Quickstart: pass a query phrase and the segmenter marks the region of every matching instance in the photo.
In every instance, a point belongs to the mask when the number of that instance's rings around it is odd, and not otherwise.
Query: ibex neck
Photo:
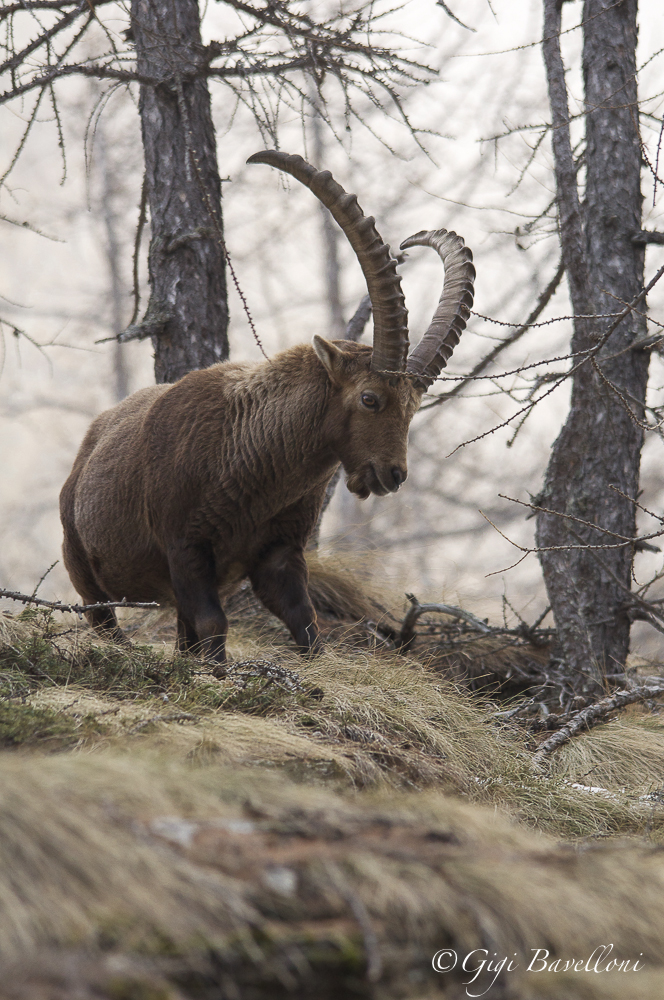
[[[339,464],[323,434],[328,401],[329,382],[325,371],[311,347],[300,345],[251,370],[239,365],[233,375],[232,406],[234,420],[242,445],[234,459],[228,455],[233,465],[240,458],[256,488],[269,494],[273,491],[280,507],[296,502],[307,493],[323,486]]]

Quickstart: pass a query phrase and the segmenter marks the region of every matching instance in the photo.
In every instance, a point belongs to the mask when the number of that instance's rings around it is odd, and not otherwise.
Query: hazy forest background
[[[60,554],[57,496],[90,420],[125,394],[154,381],[150,341],[119,345],[107,339],[126,328],[132,314],[132,259],[142,180],[142,151],[135,85],[108,87],[91,80],[60,81],[60,125],[47,103],[0,195],[2,269],[0,276],[0,532],[0,588],[28,591]],[[279,131],[281,148],[328,168],[376,219],[381,236],[393,247],[417,230],[443,227],[460,232],[474,252],[477,271],[475,310],[448,373],[465,373],[512,330],[482,317],[517,326],[524,321],[556,272],[560,258],[545,76],[541,50],[541,0],[468,0],[455,11],[469,28],[459,25],[430,0],[414,0],[386,17],[383,25],[410,35],[409,52],[439,68],[438,80],[403,92],[403,102],[417,138],[390,111],[367,102],[345,125],[342,100],[331,85],[327,96],[336,136],[324,121],[281,105]],[[479,512],[521,545],[533,544],[534,519],[500,494],[526,501],[540,490],[551,447],[569,406],[568,381],[540,403],[522,424],[519,419],[486,434],[521,409],[545,372],[565,369],[565,361],[526,374],[469,382],[455,398],[431,409],[426,402],[412,423],[408,483],[396,497],[359,502],[340,486],[323,522],[322,550],[352,552],[358,564],[422,598],[444,599],[497,621],[503,615],[503,596],[531,622],[545,609],[546,598],[539,564],[534,554],[506,573],[519,554]],[[338,337],[365,292],[360,268],[343,237],[331,234],[311,193],[265,169],[245,166],[246,157],[270,144],[248,107],[235,101],[229,89],[211,84],[227,245],[263,345],[269,354],[319,333]],[[651,165],[657,161],[662,113],[664,27],[659,0],[641,0],[638,66],[643,140]],[[402,268],[413,341],[427,326],[442,286],[442,269],[434,254],[413,251]],[[529,330],[484,373],[493,375],[567,353],[572,321],[563,320]],[[563,5],[563,49],[572,113],[582,113],[580,63],[582,4]],[[642,463],[642,504],[658,513],[664,507],[664,453],[657,433],[647,438]],[[257,359],[261,356],[238,296],[230,285],[232,359]],[[25,123],[14,103],[0,134],[0,173],[9,167]],[[204,42],[236,29],[236,15],[222,4],[210,3],[203,14]],[[644,168],[644,229],[662,229],[662,192]],[[59,563],[41,586],[42,597],[74,598],[67,574]],[[633,647],[655,656],[662,640],[648,625],[634,625]],[[539,321],[571,314],[564,279]],[[662,404],[664,369],[661,356],[653,350],[650,405]],[[663,556],[646,551],[636,556],[637,579],[659,571]],[[664,282],[649,295],[649,313],[663,318]],[[653,245],[646,252],[646,282],[661,263],[662,249]],[[331,292],[325,270],[337,259],[339,302]],[[147,300],[146,233],[139,268],[144,306]],[[439,393],[457,383],[438,382],[431,392]],[[118,32],[127,22],[118,4]]]

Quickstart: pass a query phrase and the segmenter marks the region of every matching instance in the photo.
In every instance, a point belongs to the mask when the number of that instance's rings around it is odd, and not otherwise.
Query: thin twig
[[[441,6],[447,15],[455,22],[462,27],[472,32],[476,32],[477,29],[465,24],[454,14],[443,0],[436,0],[437,5]]]
[[[247,681],[252,678],[263,678],[267,680],[267,686],[274,683],[292,692],[300,692],[304,691],[304,685],[297,673],[288,669],[273,661],[260,659],[235,662],[225,666],[224,676],[233,681],[241,688],[246,687]]]
[[[48,575],[54,568],[58,564],[59,560],[55,560],[46,570],[42,575],[35,587],[32,594],[32,599],[34,600],[43,582]]]
[[[565,381],[573,376],[582,366],[595,357],[618,326],[635,308],[661,278],[664,274],[664,264],[651,280],[635,297],[618,316],[614,323],[609,326],[599,338],[592,348],[576,352],[571,357],[577,356],[581,358],[570,370],[555,380],[553,385],[538,397],[532,400],[510,417],[475,437],[462,442],[445,457],[449,458],[462,448],[483,439],[509,424],[523,414],[529,415],[537,404],[547,397]]]
[[[468,376],[464,378],[453,388],[425,405],[421,409],[425,410],[457,395],[468,382],[476,378],[504,350],[515,343],[536,321],[556,291],[562,279],[565,270],[562,258],[553,277],[538,299],[537,303],[525,322],[521,325],[511,334],[493,348],[481,361],[476,364]]]
[[[129,602],[124,599],[118,602],[101,602],[89,605],[65,604],[61,602],[53,602],[37,598],[33,595],[27,595],[17,592],[0,589],[0,598],[6,598],[24,604],[33,604],[61,612],[78,614],[79,616],[85,612],[103,608],[156,608],[161,606],[156,602]]]

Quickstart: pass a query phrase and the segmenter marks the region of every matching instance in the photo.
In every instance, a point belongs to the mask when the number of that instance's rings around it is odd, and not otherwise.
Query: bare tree
[[[149,262],[151,297],[143,322],[124,336],[150,335],[155,349],[155,374],[158,382],[173,382],[189,371],[228,358],[228,314],[221,206],[221,189],[208,87],[205,78],[196,71],[210,60],[201,43],[198,0],[132,0],[130,32],[136,47],[136,70],[139,78],[161,81],[157,84],[141,82],[139,106],[145,162],[145,186],[152,228]]]
[[[580,194],[578,170],[573,158],[565,71],[560,49],[562,0],[544,0],[543,48],[550,99],[560,241],[574,315],[572,394],[568,418],[554,445],[538,505],[537,544],[563,656],[570,672],[586,679],[586,687],[601,685],[604,674],[622,672],[628,651],[630,620],[627,614],[633,546],[586,548],[636,536],[635,506],[628,498],[637,498],[649,356],[637,343],[645,338],[646,320],[642,309],[630,311],[619,324],[600,317],[634,301],[643,290],[644,247],[633,238],[641,228],[641,148],[636,68],[637,0],[606,4],[603,0],[585,0],[583,18],[583,59],[585,143],[585,201]]]
[[[413,133],[398,96],[398,85],[431,80],[430,68],[399,53],[394,35],[391,46],[382,44],[373,3],[367,1],[348,14],[341,10],[317,19],[280,0],[266,5],[238,0],[224,0],[225,6],[237,16],[238,32],[206,46],[202,44],[198,0],[132,0],[130,21],[122,35],[101,17],[108,0],[24,0],[6,5],[0,12],[5,28],[5,57],[0,69],[8,81],[0,102],[34,99],[25,130],[4,181],[24,147],[43,101],[50,101],[62,140],[62,129],[55,85],[66,76],[88,76],[105,82],[110,89],[139,83],[141,124],[145,159],[144,193],[152,220],[149,266],[151,296],[145,315],[121,334],[121,340],[152,338],[157,382],[172,381],[191,370],[228,357],[226,268],[237,283],[224,241],[220,182],[207,81],[214,78],[224,82],[232,99],[249,106],[264,135],[276,143],[279,107],[285,100],[302,115],[307,105],[325,110],[324,79],[332,76],[344,93],[346,123],[361,116],[352,99],[354,94],[366,95],[374,104],[386,101]],[[96,55],[90,56],[90,39],[96,39]]]

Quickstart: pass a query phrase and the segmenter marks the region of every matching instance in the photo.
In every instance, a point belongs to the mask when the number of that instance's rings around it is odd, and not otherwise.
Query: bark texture
[[[228,315],[221,207],[221,190],[207,80],[191,76],[206,61],[207,53],[201,42],[198,0],[132,0],[132,30],[136,46],[138,72],[163,81],[157,86],[140,85],[140,112],[152,233],[149,257],[151,297],[142,325],[142,334],[151,336],[155,352],[155,373],[157,382],[173,382],[191,370],[203,368],[228,357]]]
[[[553,121],[553,139],[562,250],[575,316],[616,312],[643,289],[644,248],[633,242],[633,234],[641,228],[640,152],[635,61],[637,0],[585,0],[583,58],[586,142],[586,199],[580,202],[569,136],[567,98],[559,41],[561,0],[545,0],[544,51]],[[615,486],[632,498],[637,494],[643,433],[633,416],[642,421],[648,370],[648,352],[627,349],[636,338],[645,335],[646,319],[632,313],[617,327],[597,356],[599,371],[588,361],[574,374],[569,415],[553,449],[539,503],[545,508],[573,515],[631,539],[635,534],[635,507],[609,488]],[[601,685],[603,674],[620,672],[628,652],[630,623],[624,607],[630,586],[633,549],[629,547],[541,552],[540,558],[564,658],[571,673],[583,679],[587,690]],[[616,543],[616,538],[551,514],[538,514],[537,541],[539,547]],[[572,351],[591,349],[612,321],[575,319]]]

